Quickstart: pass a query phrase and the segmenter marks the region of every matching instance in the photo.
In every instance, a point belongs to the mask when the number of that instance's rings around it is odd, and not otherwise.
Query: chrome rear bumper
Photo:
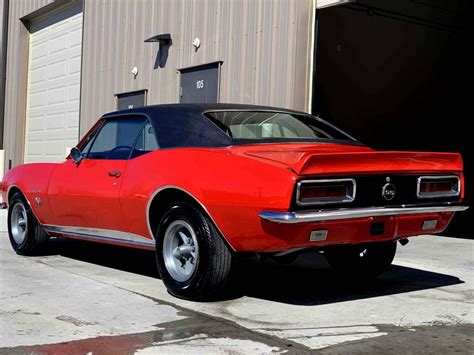
[[[434,206],[421,206],[399,207],[383,207],[361,208],[349,208],[333,210],[304,211],[292,212],[283,212],[263,211],[258,215],[264,220],[279,223],[289,223],[287,224],[314,222],[341,220],[385,216],[413,215],[422,214],[450,212],[457,212],[467,210],[470,206],[460,205],[438,205]]]

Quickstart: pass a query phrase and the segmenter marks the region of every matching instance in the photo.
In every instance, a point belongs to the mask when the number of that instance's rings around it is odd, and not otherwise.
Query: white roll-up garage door
[[[64,160],[67,149],[77,144],[79,132],[79,114],[81,71],[82,25],[82,7],[79,3],[75,6],[51,15],[31,24],[30,50],[25,145],[25,162],[54,162]]]

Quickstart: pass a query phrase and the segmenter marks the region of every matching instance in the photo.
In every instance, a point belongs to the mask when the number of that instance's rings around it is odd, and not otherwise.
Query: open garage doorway
[[[317,33],[313,103],[312,112],[335,123],[366,144],[377,149],[451,151],[462,153],[465,167],[466,195],[468,202],[473,200],[474,178],[474,137],[469,125],[473,115],[470,106],[472,100],[472,30],[473,4],[471,0],[363,0],[347,4],[317,10]],[[474,217],[474,208],[457,215],[452,226],[445,234],[470,238],[474,237],[470,222]]]

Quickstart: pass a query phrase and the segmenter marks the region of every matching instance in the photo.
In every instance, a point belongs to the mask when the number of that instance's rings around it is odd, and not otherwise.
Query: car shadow
[[[234,270],[230,291],[221,300],[229,300],[245,296],[273,301],[287,304],[302,305],[321,305],[417,291],[464,283],[458,277],[450,275],[397,265],[396,260],[390,269],[374,280],[363,282],[355,280],[344,280],[338,277],[330,268],[322,254],[312,253],[301,254],[293,263],[286,265],[278,264],[270,260],[263,262],[240,262]],[[159,278],[159,274],[156,268],[154,252],[116,246],[65,239],[52,239],[48,245],[47,255],[56,255],[115,269],[151,277]]]
[[[159,274],[156,266],[154,253],[150,251],[117,246],[71,239],[61,238],[51,238],[44,253],[47,255],[57,255],[110,268],[142,275],[146,276],[159,278]]]
[[[464,283],[459,277],[424,270],[397,265],[396,260],[390,269],[375,279],[365,281],[354,279],[350,280],[341,278],[330,268],[322,254],[314,253],[300,255],[294,263],[284,266],[271,263],[265,263],[248,273],[252,277],[247,277],[245,283],[239,282],[245,286],[243,292],[246,296],[288,304],[303,305],[321,305],[411,292]]]

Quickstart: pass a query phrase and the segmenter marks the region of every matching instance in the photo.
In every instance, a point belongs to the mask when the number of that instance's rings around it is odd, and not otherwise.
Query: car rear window
[[[230,137],[234,140],[243,142],[250,141],[316,141],[326,140],[329,141],[339,140],[356,142],[354,138],[343,132],[343,131],[319,118],[309,115],[297,114],[282,112],[230,111],[220,111],[218,112],[208,112],[204,115],[209,119]]]

